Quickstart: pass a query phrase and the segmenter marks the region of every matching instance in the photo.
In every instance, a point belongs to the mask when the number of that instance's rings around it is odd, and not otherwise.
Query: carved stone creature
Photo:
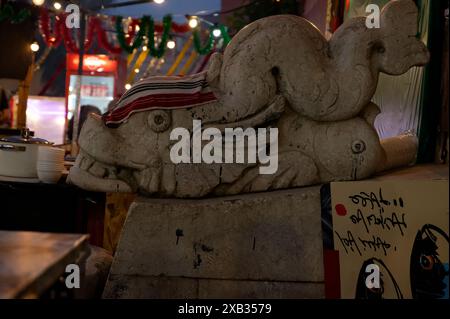
[[[379,71],[398,76],[412,67],[426,64],[429,58],[428,50],[417,38],[417,9],[412,0],[391,1],[381,12],[381,29],[366,29],[365,18],[351,19],[339,28],[328,43],[313,25],[303,18],[287,15],[273,16],[256,21],[243,29],[235,36],[222,55],[214,54],[206,78],[218,101],[186,109],[145,111],[136,113],[117,128],[107,128],[99,116],[91,116],[83,126],[79,142],[81,150],[75,165],[70,172],[69,181],[83,188],[100,191],[140,192],[149,195],[179,197],[201,197],[207,195],[225,195],[302,186],[338,180],[355,180],[369,177],[382,165],[385,155],[372,123],[379,112],[378,107],[370,101],[376,89]],[[259,175],[258,164],[173,164],[169,155],[171,146],[177,141],[170,141],[170,131],[178,126],[192,130],[192,119],[200,119],[206,127],[216,127],[223,132],[224,128],[275,127],[279,128],[279,170],[273,175]]]

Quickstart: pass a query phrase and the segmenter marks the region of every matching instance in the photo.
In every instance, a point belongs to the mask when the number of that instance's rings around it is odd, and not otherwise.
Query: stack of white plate
[[[57,183],[61,176],[64,169],[64,160],[65,150],[59,148],[48,146],[40,146],[38,151],[37,168],[37,172],[39,180],[45,183]]]

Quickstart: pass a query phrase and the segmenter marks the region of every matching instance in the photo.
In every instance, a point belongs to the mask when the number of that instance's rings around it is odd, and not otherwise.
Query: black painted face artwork
[[[415,238],[410,261],[410,276],[412,295],[414,299],[440,299],[449,297],[449,277],[448,260],[441,260],[438,250],[448,251],[449,237],[443,230],[436,226],[429,224],[425,224],[418,232]]]
[[[387,287],[392,288],[394,293],[395,299],[403,299],[402,293],[395,279],[392,274],[382,260],[375,258],[370,258],[363,262],[362,266],[359,273],[357,282],[356,289],[355,299],[376,300],[385,299],[385,291]],[[368,277],[371,273],[366,271],[368,265],[378,265],[380,274],[379,278],[380,282],[379,284],[379,288],[369,288],[366,283]]]

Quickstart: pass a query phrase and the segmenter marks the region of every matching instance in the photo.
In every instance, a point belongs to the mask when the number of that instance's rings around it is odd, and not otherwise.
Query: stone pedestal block
[[[104,298],[320,298],[324,296],[322,246],[319,186],[298,189],[196,200],[138,198],[131,206],[121,236],[104,294]]]

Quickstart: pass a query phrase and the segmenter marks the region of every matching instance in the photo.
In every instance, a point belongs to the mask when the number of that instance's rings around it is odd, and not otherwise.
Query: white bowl
[[[44,171],[38,170],[37,172],[39,180],[45,183],[57,183],[61,177],[62,176],[62,172],[60,171],[56,172],[48,171]]]
[[[38,161],[37,166],[59,166],[63,167],[64,165],[64,163],[60,162],[39,162]]]
[[[45,146],[41,146],[43,147],[39,147],[38,154],[38,161],[64,161],[65,150],[60,148]]]
[[[45,173],[58,173],[63,171],[64,169],[47,168],[38,168],[37,170],[42,172]]]
[[[64,159],[63,158],[53,157],[40,157],[38,160],[38,162],[53,162],[64,163]]]
[[[64,169],[64,165],[39,165],[36,167],[38,170],[45,171],[62,171]]]

